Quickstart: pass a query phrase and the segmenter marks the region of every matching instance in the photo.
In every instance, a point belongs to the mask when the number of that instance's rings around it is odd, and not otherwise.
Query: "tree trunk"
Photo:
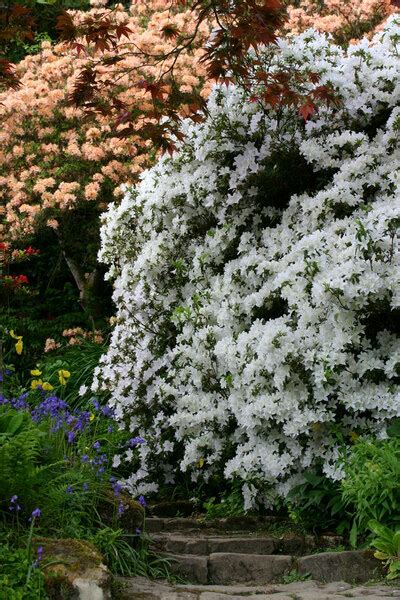
[[[92,320],[102,315],[101,314],[99,303],[96,302],[96,292],[102,280],[100,271],[97,267],[92,271],[88,273],[83,272],[80,266],[63,249],[63,255],[66,262],[75,281],[79,291],[79,300],[83,310]]]

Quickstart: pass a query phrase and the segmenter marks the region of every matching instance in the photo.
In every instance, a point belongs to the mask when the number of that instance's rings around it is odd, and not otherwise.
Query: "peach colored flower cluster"
[[[62,332],[62,336],[68,339],[68,345],[78,345],[82,343],[82,340],[88,340],[93,342],[97,344],[101,344],[104,342],[104,338],[100,330],[91,331],[87,331],[80,327],[73,328],[67,329]]]
[[[119,187],[122,183],[133,182],[149,163],[150,143],[136,136],[125,139],[118,137],[118,130],[114,133],[109,119],[100,115],[85,119],[81,110],[67,104],[66,99],[85,60],[83,56],[61,44],[53,46],[48,42],[43,42],[40,54],[28,56],[16,66],[22,84],[19,90],[9,90],[0,94],[0,213],[0,239],[20,238],[33,232],[39,221],[57,230],[63,212],[71,209],[83,202],[96,202],[101,209],[121,194]],[[125,23],[132,32],[130,37],[139,47],[152,53],[165,53],[173,48],[174,41],[163,38],[161,28],[171,23],[186,33],[193,31],[195,21],[190,11],[179,8],[175,14],[171,13],[165,0],[149,0],[145,3],[133,1],[129,10],[118,4],[113,17],[120,23]],[[157,75],[159,68],[151,64],[142,67],[143,57],[130,56],[115,65],[99,71],[102,79],[121,73],[119,98],[131,108],[151,108],[150,95],[134,84],[145,76]],[[202,48],[211,28],[203,23],[195,49],[178,58],[175,67],[175,78],[187,93],[199,88],[207,97],[212,83],[205,83],[205,69],[199,60],[203,53]],[[103,0],[92,0],[92,15],[103,11]],[[89,12],[71,11],[76,23],[87,16]]]
[[[53,351],[61,347],[61,344],[52,338],[47,338],[45,342],[45,346],[44,351],[46,353]]]
[[[285,28],[289,34],[298,34],[307,29],[312,27],[322,32],[329,33],[339,42],[353,42],[367,34],[371,36],[376,29],[381,29],[388,16],[397,10],[390,0],[323,0],[301,0],[298,6],[289,6],[288,11],[289,18]]]
[[[90,341],[96,344],[102,344],[104,341],[104,336],[100,330],[88,331],[80,327],[76,327],[67,329],[62,332],[62,336],[66,339],[67,346],[74,346],[82,344],[84,340]],[[44,352],[47,353],[61,348],[62,344],[54,339],[52,338],[47,338],[45,342]]]

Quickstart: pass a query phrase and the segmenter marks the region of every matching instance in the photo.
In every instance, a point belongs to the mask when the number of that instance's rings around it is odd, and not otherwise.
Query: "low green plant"
[[[37,518],[37,513],[33,512],[31,518],[30,525],[25,542],[24,547],[17,545],[15,542],[18,538],[18,534],[9,530],[2,530],[0,536],[0,600],[46,600],[48,597],[45,590],[44,579],[43,573],[40,569],[40,563],[42,558],[40,553],[35,557],[33,556],[32,545],[32,540]],[[14,543],[10,539],[14,537]]]
[[[205,511],[205,519],[225,518],[228,517],[241,516],[245,514],[242,492],[239,487],[233,487],[232,491],[223,492],[219,501],[216,497],[212,497],[202,504]]]
[[[301,581],[306,581],[310,579],[311,578],[311,574],[309,573],[301,574],[295,569],[284,575],[282,576],[281,581],[284,584],[288,584]]]
[[[346,511],[345,503],[342,497],[341,492],[340,485],[321,474],[309,472],[304,474],[304,479],[303,483],[295,487],[290,493],[287,499],[288,512],[292,520],[306,530],[322,530],[333,529],[339,534],[343,534],[350,528],[351,522]]]
[[[368,525],[369,529],[377,536],[371,541],[371,546],[376,550],[374,554],[375,557],[383,562],[387,570],[387,579],[390,580],[400,578],[400,528],[396,530],[393,530],[375,521],[370,521]]]
[[[357,440],[343,463],[345,477],[342,482],[342,497],[346,505],[353,515],[354,520],[351,539],[354,546],[358,534],[365,534],[368,530],[368,525],[370,521],[378,522],[385,526],[397,529],[400,523],[400,437],[396,437],[380,440],[370,438]]]
[[[128,535],[121,529],[113,529],[109,527],[103,527],[97,531],[91,540],[94,544],[104,556],[109,567],[112,573],[131,577],[140,576],[154,578],[170,578],[169,563],[167,559],[155,556],[149,549],[149,544],[147,539],[143,536]]]

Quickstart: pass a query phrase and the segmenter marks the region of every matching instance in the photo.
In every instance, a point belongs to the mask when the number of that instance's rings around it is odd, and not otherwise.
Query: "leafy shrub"
[[[342,497],[340,483],[331,480],[324,475],[307,472],[303,474],[304,482],[292,489],[287,498],[288,503],[289,513],[292,519],[307,530],[321,531],[333,529],[339,534],[343,534],[350,529],[351,523],[349,516],[346,510],[345,503]]]
[[[32,575],[27,583],[27,574],[32,562],[27,555],[26,550],[12,547],[4,544],[0,544],[0,597],[9,600],[46,600],[47,596],[44,586],[44,577],[40,569],[33,569]]]
[[[184,123],[185,140],[173,157],[164,156],[157,165],[143,174],[140,185],[127,191],[122,203],[109,207],[102,230],[101,259],[109,265],[109,279],[113,279],[117,318],[109,349],[96,372],[96,388],[109,391],[120,421],[136,435],[147,436],[146,451],[141,454],[142,467],[127,480],[134,491],[156,490],[161,482],[173,482],[178,471],[187,471],[193,481],[208,481],[215,476],[242,480],[245,506],[270,505],[304,481],[304,474],[318,470],[333,480],[340,479],[338,430],[348,444],[350,436],[368,432],[384,434],[388,422],[400,412],[398,374],[399,252],[394,242],[399,222],[398,197],[399,61],[397,48],[400,20],[392,17],[383,33],[343,50],[323,36],[310,31],[265,50],[264,62],[274,71],[312,71],[320,77],[317,85],[332,86],[337,103],[322,108],[305,126],[293,107],[261,106],[239,87],[216,87],[208,103],[209,116],[203,124]],[[303,158],[305,176],[294,182],[279,163],[298,153]],[[277,197],[281,182],[285,183],[285,198]]]
[[[344,466],[345,477],[342,482],[343,499],[353,507],[355,522],[359,532],[368,532],[368,522],[374,521],[390,527],[398,527],[400,523],[400,436],[390,439],[381,440],[371,439],[361,439],[355,443],[345,461]]]
[[[235,516],[240,516],[245,514],[242,495],[240,486],[236,484],[230,492],[229,490],[222,492],[220,499],[211,496],[203,505],[204,510],[205,508],[205,515],[207,519],[223,518]]]
[[[371,531],[377,536],[371,542],[371,546],[376,549],[374,556],[383,561],[388,571],[387,576],[388,580],[400,578],[400,528],[394,531],[376,522],[371,521],[368,526]]]

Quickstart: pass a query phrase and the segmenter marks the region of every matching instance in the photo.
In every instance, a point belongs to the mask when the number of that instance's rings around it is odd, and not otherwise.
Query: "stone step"
[[[293,563],[293,557],[287,556],[229,553],[213,553],[208,556],[199,556],[191,554],[182,555],[166,553],[162,555],[171,561],[170,568],[173,573],[195,583],[205,584],[209,582],[220,585],[226,585],[232,583],[250,583],[254,585],[269,583],[289,572]]]
[[[331,540],[325,539],[323,544],[311,536],[306,537],[291,535],[278,537],[264,536],[222,536],[186,535],[170,533],[151,534],[152,547],[157,551],[171,552],[177,554],[191,554],[206,555],[218,552],[227,552],[243,554],[292,554],[298,556],[322,547],[333,548],[337,545],[335,539]]]
[[[342,580],[352,582],[364,582],[381,575],[381,563],[374,558],[371,551],[360,551],[326,552],[304,556],[241,553],[237,552],[215,552],[207,555],[165,553],[161,555],[170,560],[170,568],[173,573],[193,583],[205,584],[210,583],[221,585],[242,584],[260,585],[277,581],[289,573],[294,571],[301,576],[310,576],[315,580],[327,582]]]
[[[163,532],[151,534],[152,545],[155,550],[179,554],[208,555],[212,553],[222,552],[265,555],[272,554],[286,554],[299,555],[311,552],[319,548],[334,548],[341,544],[343,540],[340,536],[325,536],[318,538],[311,536],[303,536],[296,534],[286,534],[279,537],[259,534],[249,534],[228,532],[224,535],[216,535],[214,531],[207,532],[198,530],[187,532]]]
[[[272,526],[285,523],[288,520],[282,517],[270,516],[258,517],[245,516],[241,517],[232,517],[220,519],[208,520],[191,517],[174,517],[170,518],[156,517],[150,517],[146,519],[146,530],[148,533],[180,531],[196,531],[201,530],[208,531],[213,530],[232,531],[258,531],[267,530]]]
[[[184,536],[176,534],[153,534],[151,538],[153,547],[170,553],[183,554],[208,555],[213,553],[224,552],[248,554],[259,554],[263,555],[276,553],[277,547],[276,540],[270,537],[230,537]]]

